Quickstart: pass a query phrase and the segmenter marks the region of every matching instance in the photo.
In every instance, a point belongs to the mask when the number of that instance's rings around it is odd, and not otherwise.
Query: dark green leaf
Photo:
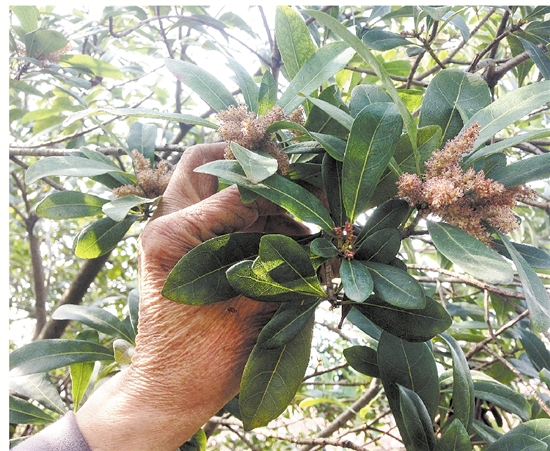
[[[338,254],[338,250],[333,243],[328,240],[324,238],[316,238],[311,242],[310,249],[313,254],[325,258],[330,258],[334,257]]]
[[[259,88],[243,66],[238,61],[231,57],[227,57],[231,68],[236,76],[236,81],[242,93],[245,103],[248,107],[248,111],[256,113],[258,112],[258,104]]]
[[[230,285],[225,274],[228,268],[240,261],[257,255],[261,234],[237,233],[232,233],[213,238],[195,247],[181,258],[169,275],[161,294],[171,300],[191,305],[201,305],[226,300],[236,296],[237,292]]]
[[[300,221],[316,224],[329,234],[333,235],[334,224],[328,212],[319,199],[305,189],[283,177],[276,174],[257,184],[253,184],[247,178],[237,161],[221,160],[208,163],[194,170],[195,171],[214,175],[248,189],[264,197],[285,209]]]
[[[311,38],[310,32],[301,15],[289,6],[277,6],[275,14],[275,33],[279,49],[289,81],[293,79],[305,63],[316,51],[316,47]]]
[[[239,163],[250,182],[256,184],[264,180],[277,172],[278,168],[278,161],[265,152],[255,152],[247,149],[234,142],[230,143],[231,150]]]
[[[545,368],[545,369],[550,371],[550,352],[545,345],[536,335],[529,331],[524,329],[520,329],[521,337],[521,342],[527,355],[533,364],[537,371],[540,371]]]
[[[346,360],[352,368],[359,372],[368,376],[377,378],[380,377],[377,360],[377,352],[372,348],[365,346],[353,346],[343,350],[343,354]]]
[[[137,328],[139,319],[139,293],[136,287],[129,292],[128,297],[128,309],[129,313],[128,316],[130,320],[131,327],[134,331],[134,337],[137,332]]]
[[[459,419],[455,418],[445,430],[438,442],[434,450],[435,451],[472,451],[472,447],[468,433],[466,429]]]
[[[484,80],[477,75],[468,73],[458,69],[445,69],[436,74],[426,90],[419,120],[419,126],[438,125],[442,130],[442,143],[456,136],[463,127],[463,120],[458,109],[462,109],[468,119],[479,110],[489,105],[491,101],[489,88]]]
[[[207,447],[207,442],[208,438],[205,433],[203,429],[201,428],[185,443],[177,450],[180,451],[206,451]]]
[[[53,30],[39,29],[38,30],[32,31],[28,33],[24,36],[25,50],[27,56],[33,58],[37,59],[58,51],[65,47],[69,43],[62,33]]]
[[[372,277],[368,269],[362,264],[355,260],[342,259],[340,269],[340,275],[345,295],[352,301],[361,303],[367,299],[371,294],[374,286]]]
[[[109,336],[122,338],[133,343],[133,333],[127,330],[126,326],[114,315],[106,310],[98,307],[67,304],[61,306],[54,311],[51,319],[60,320],[73,320],[78,321],[92,328]]]
[[[343,206],[342,193],[343,180],[342,169],[342,163],[334,158],[328,153],[323,156],[322,169],[323,184],[332,218],[336,224],[343,226],[348,219]]]
[[[305,63],[300,69],[278,100],[277,104],[282,107],[287,114],[299,107],[304,102],[305,98],[298,94],[309,95],[325,82],[345,66],[355,53],[344,42],[334,42],[326,45],[317,50]]]
[[[56,220],[94,216],[102,213],[102,207],[108,200],[89,194],[73,191],[54,192],[41,201],[36,208],[36,213],[41,216],[50,219]]]
[[[417,281],[410,275],[406,272],[394,266],[372,262],[360,262],[368,268],[373,279],[375,292],[380,298],[394,306],[407,309],[423,309],[426,305],[426,300],[423,289]]]
[[[382,229],[393,227],[400,227],[404,221],[408,216],[410,212],[410,207],[407,201],[402,199],[394,198],[386,201],[375,209],[369,217],[358,236],[358,243],[364,238]]]
[[[330,140],[335,143],[339,143],[341,139],[345,139],[349,133],[349,129],[342,125],[321,108],[317,105],[313,105],[309,112],[305,126],[312,137],[317,138],[311,133],[321,134],[321,139],[326,142]],[[333,84],[326,88],[318,95],[318,99],[324,101],[345,112],[348,113],[348,108],[342,99],[337,85]],[[344,145],[341,155],[343,156]]]
[[[134,195],[128,195],[123,197],[115,199],[114,200],[103,205],[102,210],[106,215],[114,221],[120,222],[120,221],[124,220],[133,208],[139,205],[156,202],[160,197],[151,198],[147,198]]]
[[[527,421],[531,415],[531,406],[523,394],[517,392],[506,386],[495,381],[485,380],[474,381],[475,397],[481,399],[491,402],[502,409],[518,415],[523,421]]]
[[[535,272],[516,249],[504,234],[497,232],[506,247],[515,266],[521,281],[525,297],[526,302],[530,312],[530,319],[535,333],[543,332],[547,332],[550,327],[550,298],[542,282]]]
[[[371,84],[360,84],[353,88],[350,101],[350,115],[355,118],[363,108],[373,103],[384,102],[391,102],[392,100],[391,96],[380,86]]]
[[[469,432],[474,416],[475,399],[474,392],[474,384],[470,372],[469,366],[462,350],[456,340],[448,334],[442,333],[440,336],[450,348],[453,362],[453,409],[454,415]]]
[[[18,377],[9,377],[9,387],[10,393],[15,393],[21,396],[31,398],[50,410],[63,414],[66,412],[67,408],[56,387],[47,373],[36,373]]]
[[[95,258],[105,254],[115,248],[134,222],[139,218],[136,216],[129,216],[121,222],[113,221],[111,218],[105,217],[91,224],[80,232],[75,241],[75,256],[87,259]]]
[[[543,76],[546,80],[550,80],[550,59],[544,51],[540,49],[537,45],[525,39],[518,37],[522,44],[526,52],[533,61]]]
[[[266,71],[263,75],[259,90],[258,97],[258,114],[262,115],[266,113],[276,104],[277,100],[277,84],[272,75],[270,71]]]
[[[55,418],[38,407],[29,402],[11,395],[9,397],[9,422],[15,424],[48,424],[54,422]]]
[[[524,450],[527,448],[523,448],[522,443],[530,443],[528,442],[523,442],[530,438],[539,440],[550,447],[550,419],[545,418],[543,419],[537,419],[528,421],[517,426],[505,434],[488,448],[487,451],[511,451]],[[539,448],[528,451],[543,451],[542,445],[536,444]],[[515,436],[520,437],[517,442],[513,437]]]
[[[550,178],[550,153],[529,157],[495,170],[491,172],[491,178],[507,187],[518,186],[532,181],[543,180]]]
[[[364,304],[354,304],[350,312],[346,315],[346,319],[352,324],[369,336],[378,341],[382,332],[382,330],[376,325],[366,316],[359,312],[358,308],[362,308]]]
[[[399,393],[400,413],[405,427],[403,433],[407,435],[409,445],[407,449],[413,451],[420,451],[433,450],[436,444],[436,440],[431,419],[422,400],[417,393],[398,384]]]
[[[353,124],[353,119],[346,111],[335,105],[322,99],[306,96],[307,99],[316,107],[324,111],[328,115],[330,119],[335,121],[342,125],[345,129],[350,130]]]
[[[402,121],[396,106],[392,103],[374,103],[366,107],[358,114],[353,123],[344,158],[342,171],[344,183],[342,190],[344,205],[350,221],[354,222],[359,214],[363,212],[392,156],[402,129]]]
[[[57,339],[51,339],[32,342],[11,352],[10,357],[10,375],[17,376],[48,371],[73,364],[79,362],[92,362],[100,360],[113,360],[113,352],[104,346],[95,343],[79,340]]]
[[[237,102],[233,97],[230,91],[216,78],[208,72],[194,64],[185,61],[168,59],[165,62],[167,68],[174,76],[198,95],[211,107],[216,111],[226,110],[232,105],[237,106]]]
[[[374,27],[366,31],[361,40],[371,49],[381,51],[389,50],[399,46],[412,45],[413,43],[399,34],[391,32]]]
[[[371,260],[375,262],[389,264],[396,256],[399,251],[401,244],[401,232],[396,228],[391,227],[378,230],[364,239],[355,254],[355,258],[362,260]]]
[[[241,382],[239,402],[244,429],[249,430],[266,425],[283,412],[293,399],[303,379],[309,360],[311,346],[313,325],[313,317],[304,328],[289,342],[280,348],[268,350],[255,346],[245,366]]]
[[[330,135],[323,134],[314,132],[309,132],[310,136],[316,140],[327,152],[332,158],[340,162],[343,161],[345,151],[346,143],[345,141],[337,137]]]
[[[102,184],[111,189],[128,184],[135,184],[137,181],[137,177],[131,173],[121,173],[113,172],[105,174],[90,177],[92,180]],[[84,148],[80,148],[78,155],[82,155],[91,160],[102,162],[109,165],[118,170],[119,168],[114,163],[114,162],[100,152]]]
[[[131,123],[127,142],[128,150],[136,150],[146,158],[150,160],[151,167],[154,163],[154,155],[157,136],[157,126],[154,124],[144,124],[137,122]]]
[[[452,323],[452,319],[441,304],[429,297],[426,297],[426,306],[421,309],[406,309],[397,307],[375,296],[372,296],[360,305],[356,305],[355,308],[380,328],[404,340],[412,342],[423,342],[429,340],[448,329]]]
[[[319,304],[320,300],[303,300],[303,301],[283,303],[272,318],[262,329],[258,337],[256,345],[260,348],[265,349],[273,349],[282,347],[292,340],[306,325],[314,314],[316,309]]]
[[[428,221],[428,230],[433,241],[438,251],[451,261],[461,267],[464,271],[485,282],[497,284],[507,284],[511,282],[513,278],[513,272],[511,266],[495,251],[457,227],[445,223]]]

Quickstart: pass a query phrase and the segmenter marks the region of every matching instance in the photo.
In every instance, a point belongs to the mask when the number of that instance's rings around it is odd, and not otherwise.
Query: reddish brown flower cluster
[[[278,121],[288,121],[297,123],[303,125],[304,120],[302,109],[295,110],[291,115],[286,115],[281,107],[276,106],[269,110],[266,114],[259,116],[252,112],[249,112],[246,105],[232,106],[227,109],[218,113],[218,118],[221,122],[218,132],[221,138],[228,143],[234,142],[250,150],[261,150],[267,152],[278,161],[279,170],[283,175],[288,172],[289,165],[288,156],[271,137],[267,130],[269,126]],[[229,146],[228,146],[225,153],[226,159],[234,159],[234,157]]]
[[[335,235],[338,241],[337,246],[343,253],[343,257],[349,260],[353,259],[356,252],[352,250],[354,244],[356,240],[353,224],[348,221],[347,220],[343,228],[339,226],[334,228]]]
[[[132,153],[134,164],[134,168],[137,179],[137,185],[133,184],[126,185],[113,189],[114,195],[118,198],[128,195],[135,195],[147,198],[154,198],[163,194],[171,177],[173,170],[169,168],[165,160],[160,161],[155,169],[150,167],[150,160],[134,149]]]
[[[433,214],[450,224],[455,225],[485,243],[490,243],[490,233],[487,226],[493,227],[504,233],[510,232],[518,226],[518,222],[512,210],[517,200],[526,196],[526,190],[522,187],[507,188],[502,184],[487,178],[482,170],[477,172],[472,167],[464,171],[460,165],[463,154],[472,150],[479,133],[479,127],[476,122],[454,139],[448,141],[442,150],[435,152],[425,164],[425,171],[422,178],[415,174],[403,173],[398,181],[398,195],[405,198],[424,215]]]

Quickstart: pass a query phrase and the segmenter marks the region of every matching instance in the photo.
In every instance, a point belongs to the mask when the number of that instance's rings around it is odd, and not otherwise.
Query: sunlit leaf
[[[62,414],[66,412],[67,408],[56,387],[47,373],[37,373],[16,377],[9,376],[9,387],[10,393],[15,393],[20,396],[27,397],[36,401],[45,407],[55,412]]]
[[[265,114],[268,111],[276,104],[277,100],[277,84],[272,75],[270,71],[267,71],[263,74],[258,94],[258,114],[261,115]]]
[[[9,422],[13,424],[48,424],[55,421],[54,417],[38,407],[20,398],[10,395],[9,398]]]
[[[32,58],[41,58],[58,51],[65,47],[68,43],[68,41],[63,34],[58,31],[43,29],[37,29],[26,34],[24,37],[26,55]]]
[[[107,253],[114,249],[125,235],[131,226],[139,217],[132,215],[119,222],[115,221],[108,217],[103,218],[89,225],[81,231],[75,240],[75,255],[81,258],[89,259],[98,257]]]
[[[56,220],[94,216],[102,213],[102,206],[109,201],[94,195],[73,191],[62,191],[50,194],[39,203],[36,208],[36,213],[45,218]]]
[[[256,152],[246,149],[235,142],[231,142],[230,146],[233,154],[241,166],[248,179],[252,183],[256,184],[264,180],[277,172],[278,166],[277,160],[264,152]]]
[[[367,30],[362,37],[362,41],[370,48],[374,50],[383,51],[389,50],[400,46],[413,45],[413,43],[401,35],[396,33],[381,29],[381,28],[374,27]]]
[[[118,80],[122,79],[124,76],[123,72],[116,66],[106,61],[83,54],[73,54],[71,55],[61,55],[60,60],[71,67],[81,70],[95,76],[105,78],[110,78]]]
[[[104,204],[102,207],[102,211],[110,218],[114,221],[120,222],[127,216],[134,207],[144,204],[153,203],[157,201],[160,197],[152,198],[147,198],[134,195],[127,195]]]
[[[258,112],[258,104],[259,88],[243,66],[235,59],[231,57],[227,57],[229,65],[235,74],[237,82],[249,111],[256,113]]]
[[[351,260],[343,259],[341,262],[340,271],[340,275],[346,297],[355,302],[363,302],[371,295],[374,285],[373,280],[368,269],[362,264],[355,260]]]
[[[550,179],[550,154],[546,153],[521,160],[490,172],[491,178],[507,187],[518,186],[533,181]]]
[[[157,137],[157,126],[154,124],[143,124],[139,122],[135,122],[130,125],[129,134],[127,140],[127,145],[129,150],[136,150],[146,158],[150,160],[150,164],[154,165],[154,156]]]

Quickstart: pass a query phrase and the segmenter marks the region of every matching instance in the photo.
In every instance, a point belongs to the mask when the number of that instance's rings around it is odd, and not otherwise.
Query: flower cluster
[[[249,112],[246,105],[231,106],[226,110],[218,112],[218,118],[221,122],[218,132],[221,138],[228,143],[234,142],[250,150],[261,150],[267,152],[278,161],[279,171],[283,174],[288,173],[289,163],[287,155],[270,135],[267,130],[270,125],[278,121],[290,121],[303,125],[304,121],[303,112],[301,109],[296,110],[289,115],[286,115],[281,107],[276,106],[269,110],[266,114],[259,116],[253,112]],[[225,154],[226,159],[235,159],[228,144]]]
[[[518,226],[518,222],[512,210],[517,200],[527,196],[525,187],[515,187],[507,188],[502,184],[487,178],[483,170],[476,172],[472,167],[464,171],[460,164],[463,154],[472,150],[479,133],[479,125],[475,123],[464,131],[454,139],[447,142],[443,149],[434,153],[425,164],[425,171],[422,178],[415,174],[403,173],[398,181],[398,195],[405,198],[424,215],[433,214],[450,224],[458,227],[487,244],[491,241],[488,226],[493,227],[504,233],[510,232]]]
[[[147,198],[154,198],[163,194],[171,177],[173,170],[168,167],[168,163],[164,160],[160,161],[155,169],[150,167],[150,160],[134,149],[132,153],[134,164],[134,168],[137,179],[137,184],[129,184],[113,189],[114,195],[118,198],[128,195],[135,195]]]

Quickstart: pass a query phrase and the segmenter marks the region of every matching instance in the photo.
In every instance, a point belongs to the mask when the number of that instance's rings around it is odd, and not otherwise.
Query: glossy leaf
[[[272,75],[270,71],[265,71],[262,77],[258,94],[258,114],[261,115],[265,114],[268,111],[276,104],[277,100],[277,84]]]
[[[166,68],[180,81],[198,95],[211,107],[216,111],[225,110],[232,106],[237,106],[237,102],[225,85],[207,71],[194,64],[180,60],[167,59],[165,62]]]
[[[547,450],[550,445],[550,419],[545,418],[543,419],[537,419],[528,421],[517,426],[505,434],[489,446],[486,451],[515,451],[519,450],[526,451],[542,451]]]
[[[10,393],[15,393],[18,395],[32,399],[48,409],[61,414],[65,413],[67,409],[65,404],[58,392],[57,388],[52,381],[47,373],[36,373],[23,376],[15,377],[9,377],[9,387]]]
[[[106,217],[99,220],[91,224],[82,230],[76,238],[75,243],[75,256],[87,259],[95,258],[105,254],[115,248],[134,222],[139,218],[133,214],[122,221],[118,222]]]
[[[436,248],[447,258],[466,272],[483,281],[496,284],[507,284],[511,282],[513,278],[513,272],[511,266],[495,251],[457,227],[445,223],[428,221],[428,230]]]
[[[262,349],[258,346],[254,347],[245,367],[241,381],[239,403],[244,429],[249,430],[266,425],[282,413],[294,398],[304,376],[309,360],[311,347],[313,324],[313,317],[304,328],[289,342],[282,347],[270,350]]]
[[[315,91],[321,85],[345,66],[355,53],[350,49],[344,42],[333,42],[322,47],[315,52],[304,64],[289,84],[279,99],[277,104],[282,107],[287,114],[293,111],[304,102],[305,98],[298,94],[308,95]]]
[[[315,53],[316,47],[311,38],[310,32],[302,17],[299,13],[289,6],[277,6],[275,12],[275,33],[279,49],[289,81],[293,79],[307,60]]]
[[[396,106],[392,103],[374,103],[364,108],[354,120],[344,157],[342,172],[345,183],[342,188],[342,194],[345,208],[351,222],[355,221],[358,215],[363,212],[392,156],[402,129],[402,121]]]
[[[295,337],[297,333],[301,331],[311,319],[320,301],[318,300],[303,300],[303,301],[283,303],[272,318],[262,329],[258,337],[256,345],[260,348],[265,349],[273,349],[282,347]]]
[[[458,418],[454,418],[451,423],[444,431],[435,448],[434,451],[471,451],[472,447],[468,432]]]
[[[197,246],[182,257],[169,274],[161,294],[171,300],[190,305],[202,305],[229,299],[237,295],[236,291],[232,288],[226,277],[226,270],[239,261],[257,256],[261,234],[239,233],[234,233],[215,237]]]
[[[340,162],[343,161],[345,151],[346,143],[345,141],[337,137],[330,135],[323,134],[314,132],[309,132],[310,136],[316,140],[327,152],[332,158]]]
[[[452,319],[442,305],[430,297],[426,297],[426,307],[419,309],[407,309],[397,307],[383,300],[376,296],[372,296],[360,305],[354,306],[358,311],[375,324],[382,329],[404,340],[411,342],[423,342],[429,340],[448,329],[452,323]]]
[[[346,297],[355,302],[363,302],[371,295],[374,285],[373,280],[368,269],[362,264],[355,260],[342,259],[340,267],[340,275],[344,291]]]
[[[54,417],[38,407],[20,398],[10,395],[9,398],[9,422],[13,424],[48,424],[55,421]]]
[[[315,255],[325,258],[330,258],[335,257],[338,253],[338,249],[334,245],[334,244],[325,238],[315,238],[311,243],[310,247],[310,251]]]
[[[471,74],[458,69],[446,69],[437,73],[429,85],[424,96],[419,122],[419,126],[438,125],[442,130],[442,144],[455,137],[463,127],[463,120],[459,111],[463,111],[467,118],[491,103],[490,92],[486,82],[476,74]]]
[[[518,36],[518,38],[522,44],[526,52],[533,61],[539,70],[542,75],[546,80],[550,80],[550,59],[546,53],[542,50],[535,44],[529,41]]]
[[[324,155],[322,163],[322,175],[323,183],[329,207],[330,213],[335,223],[343,226],[348,219],[343,205],[342,192],[342,187],[344,183],[342,171],[342,163],[333,158],[329,153]]]
[[[247,149],[235,142],[231,142],[230,147],[235,157],[241,166],[248,179],[252,183],[256,184],[264,180],[277,172],[278,168],[278,161],[265,152],[255,152]]]
[[[113,201],[106,203],[102,206],[102,210],[108,217],[114,221],[119,222],[125,219],[132,209],[137,206],[144,204],[152,203],[158,200],[160,197],[152,198],[147,198],[134,195],[128,195],[123,197],[115,199]]]
[[[426,305],[426,301],[423,289],[419,283],[410,275],[405,271],[393,266],[374,262],[366,262],[362,262],[369,270],[373,280],[375,293],[386,302],[397,307],[409,309],[423,309]]]
[[[516,249],[504,234],[497,232],[500,238],[504,244],[515,266],[522,284],[523,291],[525,295],[525,299],[530,312],[530,318],[534,333],[547,332],[550,327],[550,297],[542,282],[535,272]]]
[[[537,371],[541,371],[543,369],[550,371],[550,352],[544,343],[536,335],[529,331],[524,329],[520,329],[521,337],[521,342],[527,355],[533,364]]]
[[[367,346],[352,346],[343,350],[343,354],[347,362],[354,370],[371,377],[380,377],[377,359],[377,351]]]
[[[350,130],[331,117],[331,115],[314,103],[309,111],[305,125],[311,136],[314,137],[311,133],[320,134],[326,142],[328,138],[334,142],[338,142],[338,140],[345,140]],[[343,101],[341,97],[340,91],[337,85],[331,84],[320,92],[317,99],[328,103],[341,110],[348,114],[348,107]],[[342,155],[343,158],[343,150]]]
[[[52,315],[52,319],[59,320],[71,320],[78,321],[92,328],[109,336],[119,337],[133,343],[133,333],[129,331],[123,323],[114,315],[105,309],[97,307],[77,305],[65,304],[56,309]]]
[[[87,158],[71,156],[53,156],[39,160],[28,168],[25,174],[25,183],[30,184],[43,177],[56,176],[88,177],[102,174],[113,173],[124,173],[120,169],[114,166],[97,161],[93,161]]]
[[[105,174],[90,177],[90,179],[106,186],[111,189],[128,184],[135,184],[137,181],[137,177],[131,173],[126,173],[113,172]],[[82,155],[90,160],[97,161],[113,166],[114,169],[120,169],[108,157],[99,152],[85,148],[80,148],[77,154],[78,156]]]
[[[130,125],[129,134],[127,140],[127,145],[129,150],[136,150],[146,158],[150,160],[152,166],[154,162],[154,156],[157,137],[157,126],[154,124],[143,124],[139,122],[135,122]]]
[[[550,80],[540,82],[534,83],[510,91],[505,94],[486,107],[480,110],[470,118],[466,124],[464,124],[464,129],[475,122],[479,123],[480,127],[480,133],[473,148],[478,149],[481,145],[507,126],[522,118],[526,115],[550,101]]]
[[[10,367],[10,375],[17,376],[48,371],[66,366],[79,362],[92,362],[100,360],[113,360],[113,352],[104,346],[94,343],[80,340],[58,339],[52,339],[32,342],[17,349],[11,352],[9,357]]]
[[[474,383],[475,397],[481,399],[491,402],[502,409],[518,415],[523,421],[527,421],[531,415],[531,408],[529,403],[523,394],[517,392],[506,386],[495,381],[485,380],[475,380]]]
[[[400,412],[404,427],[403,433],[407,435],[409,445],[407,449],[413,451],[420,451],[433,450],[435,446],[436,440],[432,425],[432,421],[421,398],[415,392],[398,384],[399,394]]]
[[[36,213],[45,218],[56,220],[94,216],[102,213],[102,206],[109,201],[91,194],[87,194],[75,191],[62,191],[50,194],[39,203],[36,208]]]
[[[240,166],[236,161],[222,160],[208,163],[194,170],[196,171],[217,176],[227,181],[248,189],[262,196],[285,209],[300,221],[316,224],[329,234],[333,235],[334,224],[328,212],[319,199],[305,189],[283,177],[276,174],[257,184],[251,183],[246,177]]]
[[[94,362],[81,362],[70,365],[71,385],[71,392],[74,405],[74,411],[77,411],[84,397],[93,373],[94,367]]]
[[[384,51],[392,49],[396,47],[408,45],[412,45],[413,43],[401,35],[396,33],[391,32],[375,27],[374,27],[367,30],[362,37],[362,41],[371,49],[379,51]]]
[[[473,422],[475,404],[474,385],[468,363],[461,348],[456,340],[449,334],[443,333],[439,336],[445,341],[451,352],[453,364],[453,411],[454,415],[461,423],[467,431],[470,431],[472,420]]]
[[[258,112],[258,106],[259,88],[243,66],[235,59],[231,57],[227,57],[229,65],[235,74],[237,84],[239,87],[243,96],[245,104],[247,105],[249,111],[256,113]]]
[[[550,178],[550,154],[547,153],[523,159],[502,168],[497,169],[491,172],[491,178],[507,187],[522,185],[532,181],[543,180]]]
[[[390,227],[388,228],[381,229],[366,237],[356,251],[355,258],[363,260],[370,260],[375,262],[389,264],[398,254],[401,244],[401,232],[396,228]]]
[[[375,209],[367,219],[361,231],[358,236],[358,243],[365,237],[385,228],[395,227],[399,227],[408,216],[411,208],[406,200],[397,198],[393,198],[386,201]]]

